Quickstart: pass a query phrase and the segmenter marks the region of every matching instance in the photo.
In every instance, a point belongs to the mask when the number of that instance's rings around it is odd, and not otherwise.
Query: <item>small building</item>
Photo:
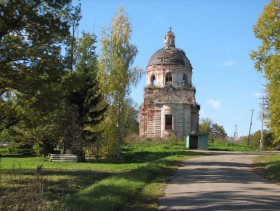
[[[208,150],[208,134],[202,134],[204,135],[200,134],[202,135],[188,135],[186,139],[186,148],[189,149],[195,149],[204,150]]]
[[[146,86],[144,92],[144,101],[140,108],[140,121],[139,130],[140,136],[143,136],[151,138],[163,138],[173,134],[179,137],[185,138],[189,134],[194,134],[198,133],[199,121],[199,114],[200,106],[196,103],[195,96],[196,91],[192,83],[192,66],[184,51],[175,47],[175,37],[174,32],[170,30],[164,37],[164,47],[155,52],[151,57],[146,68]]]

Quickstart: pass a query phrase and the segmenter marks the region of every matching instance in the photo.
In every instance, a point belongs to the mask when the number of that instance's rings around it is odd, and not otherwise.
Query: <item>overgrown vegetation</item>
[[[276,154],[274,155],[263,155],[256,158],[254,162],[254,165],[256,172],[268,179],[280,185],[280,154]]]
[[[247,145],[248,144],[243,144],[231,142],[225,141],[215,141],[210,143],[209,144],[208,149],[210,150],[227,151],[254,151],[257,149],[252,147]]]
[[[157,204],[156,199],[163,194],[164,185],[170,175],[173,174],[179,165],[179,161],[189,157],[201,155],[202,154],[185,151],[184,146],[170,143],[156,143],[151,141],[144,143],[127,145],[122,147],[122,152],[120,161],[116,163],[108,163],[104,160],[103,162],[97,163],[93,160],[86,163],[51,163],[44,157],[2,157],[0,165],[0,210],[27,209],[74,210],[78,209],[89,210],[93,207],[97,210],[123,210],[156,208]],[[40,188],[40,200],[34,200],[32,204],[29,199],[33,193],[35,199],[39,193],[27,192],[26,187],[37,183]],[[39,171],[39,175],[37,166],[42,166]]]

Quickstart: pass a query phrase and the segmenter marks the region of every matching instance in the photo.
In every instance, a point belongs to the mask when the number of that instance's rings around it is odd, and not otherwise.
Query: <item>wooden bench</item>
[[[77,155],[71,154],[50,154],[50,156],[49,161],[52,162],[77,162]]]

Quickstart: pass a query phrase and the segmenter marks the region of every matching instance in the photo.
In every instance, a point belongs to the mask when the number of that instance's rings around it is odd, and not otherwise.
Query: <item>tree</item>
[[[104,101],[103,95],[99,91],[99,85],[96,79],[97,69],[96,64],[97,60],[95,51],[96,35],[83,32],[82,37],[78,39],[76,51],[74,52],[76,60],[76,62],[72,64],[75,70],[70,72],[65,81],[66,99],[66,104],[69,110],[66,113],[65,123],[67,124],[65,138],[69,148],[77,154],[80,161],[84,161],[85,159],[83,149],[86,143],[92,143],[97,140],[96,133],[98,132],[94,127],[103,120],[103,115],[107,108],[107,105]]]
[[[199,125],[199,133],[205,134],[209,134],[211,133],[211,129],[213,124],[212,120],[208,118],[204,118],[206,119],[201,119],[201,121]]]
[[[253,50],[250,55],[251,59],[255,62],[255,66],[256,70],[264,72],[264,76],[267,80],[267,85],[269,108],[269,124],[274,135],[275,139],[275,143],[280,141],[280,123],[279,119],[280,115],[280,97],[279,93],[280,87],[280,5],[278,0],[271,0],[269,4],[266,5],[263,12],[257,21],[253,28],[255,36],[262,41],[262,45],[260,45],[257,51]]]
[[[69,18],[71,11],[71,0],[56,1],[50,0],[42,0],[40,1],[6,1],[0,5],[0,67],[1,71],[0,80],[0,94],[10,90],[10,89],[35,94],[42,81],[47,83],[54,80],[63,69],[63,65],[61,57],[61,45],[69,35]]]
[[[0,4],[0,100],[0,111],[1,115],[0,128],[1,130],[12,126],[19,122],[24,118],[14,102],[13,104],[5,95],[9,94],[14,95],[16,99],[23,98],[28,104],[37,108],[42,105],[41,111],[45,113],[51,110],[57,103],[52,103],[56,100],[55,94],[57,93],[54,86],[60,83],[63,75],[65,74],[64,61],[62,56],[61,47],[69,35],[70,18],[73,9],[71,5],[71,0],[54,1],[52,0],[41,0],[36,1],[6,1]]]
[[[215,124],[212,125],[211,131],[213,139],[215,140],[219,139],[217,140],[225,140],[227,137],[227,133],[225,132],[224,127],[219,125],[215,123]]]
[[[207,118],[206,119],[202,119],[200,124],[199,125],[199,132],[203,134],[208,134],[209,136],[209,138],[212,142],[217,139],[222,139],[222,140],[226,139],[227,135],[223,127],[223,126],[218,125],[217,123],[213,123],[213,121],[211,119]]]
[[[139,134],[139,123],[138,119],[139,115],[139,110],[136,108],[138,107],[136,103],[132,100],[134,99],[128,98],[130,99],[126,99],[125,107],[126,113],[125,111],[124,122],[124,126],[125,130],[123,131],[124,137],[135,134]]]
[[[265,142],[264,143],[264,147],[270,149],[277,147],[277,145],[273,144],[273,138],[271,132],[267,131],[269,130],[264,130],[263,133],[264,138]],[[255,148],[259,148],[260,147],[261,131],[259,130],[255,132],[251,135],[250,142],[250,146]],[[247,144],[247,136],[242,136],[239,138],[239,142],[244,143],[242,144]]]
[[[116,147],[115,155],[118,160],[120,157],[120,143],[123,136],[122,131],[123,131],[125,111],[125,98],[129,95],[131,86],[137,84],[140,74],[139,69],[131,67],[134,61],[134,59],[137,53],[136,45],[130,44],[131,34],[131,29],[127,14],[124,11],[120,6],[113,18],[109,30],[103,29],[101,40],[101,54],[99,64],[98,80],[100,83],[101,90],[107,97],[107,101],[110,107],[109,108],[108,114],[106,122],[111,125],[106,128],[112,129],[110,139],[115,142],[115,149]]]

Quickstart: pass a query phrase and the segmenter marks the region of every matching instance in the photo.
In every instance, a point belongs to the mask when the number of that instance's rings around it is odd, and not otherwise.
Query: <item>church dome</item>
[[[164,48],[162,48],[155,52],[150,59],[148,63],[147,67],[153,65],[176,65],[191,66],[190,63],[183,50],[176,48],[175,47],[175,37],[174,33],[171,30],[165,35],[164,40]]]
[[[187,65],[184,63],[188,61],[188,60],[185,55],[184,51],[176,48],[167,49],[163,48],[161,48],[153,54],[149,61],[147,66],[156,65]]]

